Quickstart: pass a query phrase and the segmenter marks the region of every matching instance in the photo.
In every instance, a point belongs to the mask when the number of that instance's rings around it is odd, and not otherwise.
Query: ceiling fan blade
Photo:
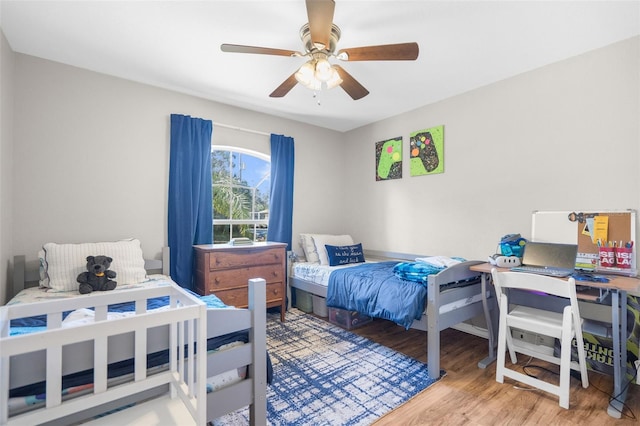
[[[224,52],[241,53],[264,54],[268,55],[289,56],[298,56],[301,54],[295,51],[289,50],[261,47],[250,46],[229,44],[222,44],[220,49]]]
[[[334,0],[306,0],[306,4],[309,28],[312,42],[315,44],[321,44],[323,48],[328,48],[329,46],[331,30],[332,28],[335,5]]]
[[[343,81],[340,85],[343,89],[348,94],[355,100],[361,99],[369,94],[369,91],[365,88],[354,78],[347,72],[343,68],[338,65],[332,65],[337,71]]]
[[[416,60],[419,53],[419,47],[417,43],[413,42],[411,43],[405,43],[362,47],[354,48],[341,49],[336,56],[340,59],[350,61],[392,60]]]
[[[298,83],[295,77],[295,73],[289,77],[278,87],[268,96],[273,97],[277,97],[275,98],[283,97]]]

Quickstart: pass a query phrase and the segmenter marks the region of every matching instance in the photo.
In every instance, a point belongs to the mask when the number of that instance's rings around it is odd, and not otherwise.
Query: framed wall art
[[[444,126],[442,125],[422,130],[416,131],[410,134],[410,175],[415,176],[444,173]]]
[[[376,164],[376,181],[396,179],[402,178],[402,146],[403,138],[401,136],[384,141],[376,142],[375,146]]]

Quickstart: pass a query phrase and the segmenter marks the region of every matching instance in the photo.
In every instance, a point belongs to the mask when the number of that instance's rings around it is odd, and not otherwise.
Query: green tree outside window
[[[214,243],[227,243],[231,238],[244,237],[249,238],[254,241],[266,241],[268,221],[270,181],[270,160],[268,156],[255,152],[225,147],[213,147],[211,157],[212,170],[213,198],[212,206],[213,212]]]

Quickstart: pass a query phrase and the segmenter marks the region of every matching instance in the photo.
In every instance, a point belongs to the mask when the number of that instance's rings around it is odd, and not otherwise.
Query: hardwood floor
[[[400,407],[377,421],[374,426],[403,425],[541,425],[603,425],[608,424],[623,425],[638,425],[640,416],[640,385],[630,384],[622,419],[615,419],[607,414],[609,395],[612,389],[612,377],[589,371],[590,387],[584,390],[578,379],[572,379],[569,410],[559,407],[557,397],[538,390],[521,390],[518,383],[506,378],[504,384],[495,382],[495,362],[484,370],[477,367],[478,361],[487,355],[487,343],[485,339],[452,329],[441,332],[442,347],[441,366],[447,373],[441,380]],[[426,333],[416,330],[407,330],[383,319],[375,321],[352,331],[407,355],[426,362]],[[530,364],[546,366],[556,372],[558,367],[534,359]],[[553,374],[541,371],[540,377],[549,377]],[[524,364],[529,358],[519,357],[520,364]]]

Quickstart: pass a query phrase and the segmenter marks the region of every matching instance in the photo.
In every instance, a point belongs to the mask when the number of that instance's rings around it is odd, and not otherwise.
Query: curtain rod
[[[257,134],[259,135],[270,136],[270,133],[249,129],[243,128],[236,126],[228,125],[226,124],[213,122],[214,126],[217,126],[245,132]]]

